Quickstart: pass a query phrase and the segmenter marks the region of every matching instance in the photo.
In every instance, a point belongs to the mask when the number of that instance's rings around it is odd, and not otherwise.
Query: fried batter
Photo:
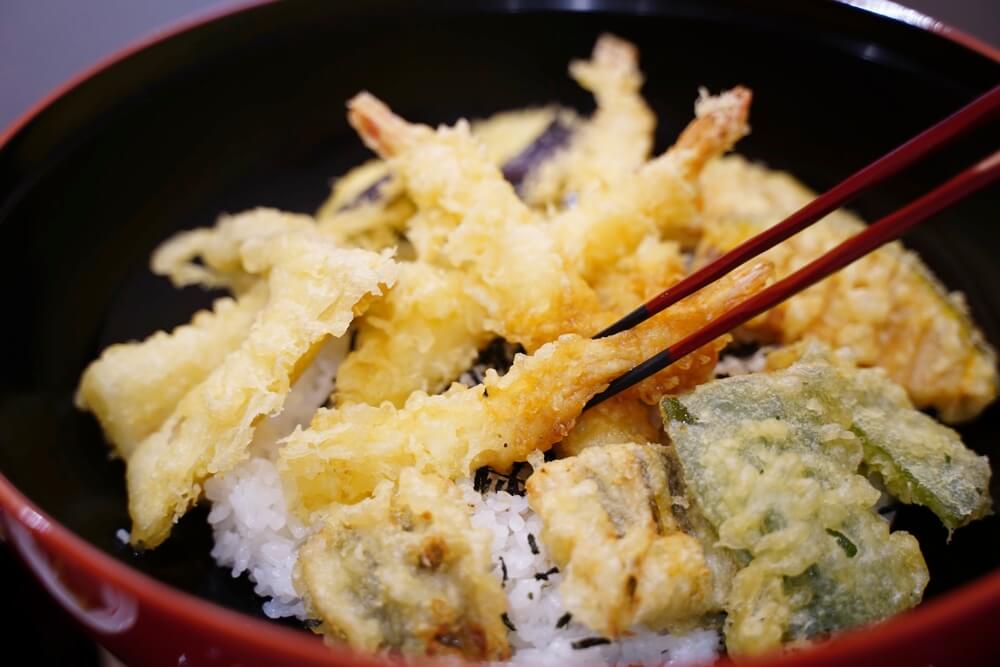
[[[312,629],[334,641],[345,640],[352,646],[369,650],[399,650],[404,653],[463,657],[474,660],[503,660],[510,654],[503,618],[507,602],[499,581],[491,574],[490,531],[474,528],[456,485],[437,476],[420,474],[411,468],[401,472],[398,482],[381,481],[372,497],[353,506],[333,505],[324,516],[322,529],[307,540],[299,552],[295,582],[304,599],[309,616],[322,622]]]
[[[762,264],[749,271],[739,272],[665,311],[651,325],[595,341],[570,334],[542,347],[531,356],[517,356],[512,368],[502,378],[490,371],[482,384],[471,388],[455,385],[444,394],[431,397],[416,391],[400,410],[386,402],[378,407],[353,403],[336,409],[319,411],[307,430],[297,430],[284,441],[277,463],[303,517],[334,502],[354,503],[368,496],[381,480],[396,480],[402,470],[412,466],[456,480],[485,465],[504,472],[536,449],[546,449],[566,436],[587,401],[611,380],[669,344],[700,328],[704,323],[759,289],[769,276],[770,268]],[[688,366],[666,369],[678,384],[702,382],[715,363],[699,364],[697,352]]]
[[[470,127],[473,136],[483,147],[487,159],[498,165],[503,165],[505,170],[509,162],[516,159],[548,130],[555,122],[565,128],[568,133],[574,133],[579,122],[575,112],[558,106],[551,105],[545,107],[522,109],[497,113],[484,120],[473,120]]]
[[[609,190],[628,177],[647,160],[651,152],[656,118],[639,92],[644,78],[638,66],[638,51],[633,44],[609,34],[598,37],[590,60],[573,61],[570,65],[570,73],[579,84],[595,96],[596,111],[589,120],[581,124],[567,149],[548,160],[527,179],[521,193],[526,202],[535,207],[559,206],[588,189]]]
[[[421,391],[432,394],[442,390],[474,361],[478,352],[492,337],[485,327],[485,313],[477,301],[465,292],[466,277],[461,272],[418,261],[401,263],[398,281],[384,298],[374,303],[357,326],[354,351],[347,356],[338,373],[334,397],[338,404],[358,402],[376,405],[386,400],[401,408],[412,392]]]
[[[258,313],[267,300],[267,285],[262,284],[236,299],[218,298],[211,311],[196,312],[190,323],[176,328],[170,333],[159,331],[143,341],[113,345],[104,350],[99,359],[91,363],[83,373],[75,399],[78,409],[91,411],[99,421],[107,439],[121,458],[127,460],[140,442],[159,428],[186,394],[209,375],[246,337]]]
[[[242,246],[248,239],[294,231],[311,231],[315,226],[311,217],[268,208],[257,208],[235,215],[222,216],[213,227],[196,229],[178,233],[159,246],[152,256],[151,269],[154,273],[168,277],[177,288],[195,284],[215,288],[227,288],[237,293],[245,292],[258,278],[246,272],[241,255]]]
[[[476,284],[470,287],[470,293],[479,300],[494,324],[496,333],[531,350],[565,332],[588,328],[590,315],[600,308],[594,292],[564,263],[553,242],[532,211],[519,198],[494,164],[486,160],[464,122],[437,130],[408,123],[371,95],[363,93],[349,102],[349,119],[367,144],[390,162],[391,169],[403,180],[419,211],[411,221],[410,236],[422,260],[463,270]]]
[[[699,193],[698,174],[708,160],[727,151],[748,132],[747,119],[751,97],[750,90],[738,87],[717,97],[703,96],[696,105],[696,119],[690,123],[673,146],[663,154],[641,166],[634,174],[609,191],[592,190],[584,193],[576,205],[561,212],[549,222],[560,254],[589,282],[593,283],[607,268],[629,254],[648,236],[675,241],[691,248],[701,235],[701,224],[697,206]]]
[[[669,149],[650,160],[656,119],[640,92],[644,78],[634,44],[602,34],[589,59],[572,62],[569,73],[597,102],[589,119],[554,104],[436,128],[407,122],[366,92],[348,102],[348,121],[378,157],[340,176],[314,217],[264,208],[221,217],[214,227],[178,233],[155,250],[151,269],[177,286],[199,285],[233,293],[175,330],[107,349],[83,374],[75,402],[94,414],[125,465],[134,548],[156,548],[207,486],[218,561],[249,572],[268,613],[297,615],[325,640],[394,656],[422,655],[490,662],[585,650],[623,664],[654,659],[661,647],[691,644],[675,634],[697,628],[704,651],[722,622],[733,657],[811,641],[906,610],[920,601],[929,575],[915,538],[891,527],[874,508],[883,494],[931,509],[951,532],[991,512],[989,461],[964,447],[958,434],[913,407],[933,407],[950,422],[973,418],[998,394],[996,361],[957,295],[948,295],[915,255],[892,243],[740,329],[741,338],[770,345],[765,372],[750,373],[764,353],[718,366],[728,333],[588,411],[582,409],[613,380],[758,292],[778,273],[786,275],[859,230],[864,223],[840,211],[757,260],[624,333],[596,340],[589,337],[713,258],[801,207],[813,195],[788,176],[721,156],[747,133],[751,92],[740,85],[715,97],[700,89],[693,119]]]
[[[904,388],[918,408],[934,407],[944,422],[967,422],[996,398],[998,383],[995,354],[971,319],[960,295],[947,293],[919,258],[897,242],[884,246],[792,298],[750,323],[743,331],[758,340],[790,343],[810,335],[837,347],[849,347],[860,366],[881,366]],[[777,222],[812,199],[815,195],[785,173],[768,171],[735,157],[722,160],[708,167],[703,178],[706,232],[698,253],[702,264]],[[840,210],[768,252],[765,257],[774,262],[779,279],[787,275],[864,228],[861,220]]]
[[[625,442],[647,443],[660,441],[661,429],[655,409],[630,394],[619,394],[583,413],[567,436],[556,445],[555,451],[560,458],[578,455],[585,449]]]
[[[376,250],[396,246],[400,248],[399,257],[409,257],[409,243],[404,234],[415,209],[400,180],[393,178],[387,163],[381,160],[373,160],[351,170],[336,180],[331,194],[316,213],[319,228],[342,244]],[[512,159],[544,133],[547,127],[557,122],[570,134],[577,119],[572,111],[551,106],[497,113],[484,120],[474,121],[471,126],[472,134],[484,148],[486,158],[499,166]]]
[[[552,558],[566,575],[559,589],[563,602],[573,616],[604,637],[617,638],[636,626],[659,631],[687,626],[711,610],[712,590],[711,574],[698,540],[682,532],[672,515],[672,499],[661,445],[614,444],[588,448],[577,456],[543,464],[527,481],[528,500],[543,522],[542,539]]]
[[[784,642],[823,637],[835,631],[883,619],[918,603],[929,576],[915,538],[901,531],[892,532],[873,507],[881,494],[857,471],[876,470],[902,501],[926,504],[952,529],[989,511],[989,463],[965,448],[956,434],[915,409],[881,370],[862,370],[829,364],[824,354],[812,352],[786,370],[738,376],[700,386],[688,395],[662,400],[665,425],[676,450],[692,500],[716,530],[719,542],[744,564],[734,578],[725,605],[727,646],[732,653],[753,653],[775,648]]]
[[[602,310],[608,314],[608,321],[601,324],[608,324],[668,288],[686,275],[686,261],[677,242],[660,240],[653,234],[643,239],[633,252],[619,259],[591,282],[597,294]]]
[[[293,381],[311,355],[328,336],[343,336],[354,316],[395,280],[396,266],[387,254],[340,249],[315,232],[292,232],[248,239],[241,247],[242,266],[250,274],[267,273],[268,302],[259,313],[246,340],[182,398],[165,423],[138,445],[127,463],[129,511],[134,523],[130,539],[135,546],[154,547],[167,537],[173,523],[198,499],[202,482],[209,476],[227,471],[244,459],[259,419],[279,411]]]
[[[676,281],[684,270],[678,246],[640,235],[631,249],[624,247],[594,282],[598,292],[580,279],[566,263],[548,235],[555,228],[540,223],[536,215],[522,203],[492,164],[485,160],[463,125],[433,131],[427,127],[409,124],[371,96],[361,95],[350,103],[352,122],[366,142],[390,161],[419,207],[410,232],[419,252],[430,261],[450,265],[477,279],[466,285],[466,291],[486,309],[488,330],[531,350],[565,332],[592,333],[636,304],[635,295],[652,295]],[[660,160],[672,170],[698,162],[705,157],[692,147],[708,142],[724,151],[719,138],[735,140],[745,129],[745,112],[750,96],[732,92],[730,102],[717,104],[682,135],[682,148]],[[380,359],[385,367],[395,366],[395,377],[410,377],[408,357]],[[668,379],[661,385],[647,387],[662,392],[677,389]],[[403,383],[390,399],[397,402],[405,393]],[[408,385],[411,390],[434,381],[419,380]],[[471,331],[463,349],[475,344]],[[504,245],[494,242],[499,237],[506,239]],[[654,403],[659,395],[646,397]]]
[[[888,491],[901,502],[924,505],[933,511],[950,532],[992,512],[989,491],[991,469],[986,457],[977,455],[964,446],[958,433],[940,424],[927,415],[915,410],[904,389],[887,378],[881,369],[858,370],[850,357],[842,350],[835,354],[822,344],[809,340],[777,350],[768,357],[767,367],[772,370],[808,368],[840,404],[852,410],[851,430],[862,442],[865,469],[877,474]]]

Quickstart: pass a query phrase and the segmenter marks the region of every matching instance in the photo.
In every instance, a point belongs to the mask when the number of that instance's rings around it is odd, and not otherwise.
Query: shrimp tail
[[[709,95],[706,89],[701,88],[695,106],[696,118],[686,127],[671,150],[681,157],[679,161],[685,174],[689,179],[694,180],[708,161],[727,152],[750,131],[748,120],[750,107],[752,100],[752,92],[746,87],[738,86],[715,96]]]
[[[431,131],[426,127],[409,123],[397,115],[383,102],[367,91],[362,91],[348,101],[348,121],[369,148],[385,159],[391,158],[417,139],[419,135]]]

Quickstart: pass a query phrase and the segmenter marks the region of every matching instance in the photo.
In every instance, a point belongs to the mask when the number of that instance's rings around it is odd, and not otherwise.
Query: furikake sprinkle
[[[575,650],[580,650],[602,645],[606,645],[611,643],[610,639],[599,637],[589,637],[572,642],[571,646]]]
[[[484,466],[477,469],[474,478],[473,487],[475,491],[481,493],[487,489],[489,478],[489,469]]]
[[[524,493],[523,487],[519,478],[519,475],[521,467],[521,463],[515,463],[508,477],[507,492],[512,495],[523,495]]]

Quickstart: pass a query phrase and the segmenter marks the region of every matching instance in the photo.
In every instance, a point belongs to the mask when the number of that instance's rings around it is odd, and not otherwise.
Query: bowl
[[[612,31],[638,43],[648,81],[644,91],[659,117],[658,147],[668,146],[686,120],[699,84],[715,90],[741,82],[754,89],[753,133],[738,146],[741,153],[794,173],[816,189],[823,189],[962,105],[1000,80],[1000,54],[937,22],[888,2],[757,2],[509,0],[406,2],[378,0],[365,3],[257,2],[167,31],[127,49],[62,86],[0,136],[0,285],[9,318],[0,335],[7,357],[0,381],[0,506],[6,539],[45,588],[90,634],[130,665],[375,665],[385,660],[326,646],[302,629],[265,620],[249,583],[214,565],[204,510],[191,512],[161,548],[138,556],[116,539],[116,530],[128,526],[122,464],[110,459],[95,420],[75,410],[70,399],[81,371],[103,346],[177,325],[214,296],[195,289],[177,291],[148,272],[146,261],[155,244],[179,229],[211,224],[218,213],[262,205],[312,212],[327,194],[329,179],[367,155],[345,120],[344,101],[363,87],[378,94],[409,118],[436,123],[555,100],[587,110],[590,100],[565,76],[568,59],[587,54],[598,32]],[[903,507],[897,525],[919,536],[932,576],[924,605],[877,626],[853,631],[804,651],[760,658],[757,665],[997,664],[1000,652],[990,633],[1000,609],[1000,525],[995,517],[960,530],[951,541],[926,511]],[[995,187],[943,213],[906,238],[951,289],[962,290],[989,340],[1000,343],[1000,233],[992,223],[999,204]],[[870,220],[927,190],[998,143],[993,126],[859,200],[853,207]],[[995,458],[1000,411],[996,406],[961,430],[968,445]]]

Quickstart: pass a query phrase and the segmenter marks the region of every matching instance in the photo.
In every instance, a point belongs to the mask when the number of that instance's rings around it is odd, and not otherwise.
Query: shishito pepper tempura
[[[749,131],[749,89],[697,94],[694,117],[672,146],[654,154],[655,117],[642,96],[643,77],[634,45],[605,34],[589,59],[572,62],[569,72],[597,101],[590,118],[554,104],[436,128],[410,123],[371,93],[348,101],[349,121],[377,158],[341,176],[315,216],[258,208],[170,238],[153,254],[152,269],[178,286],[199,285],[232,293],[177,329],[108,348],[82,375],[76,403],[96,416],[116,454],[126,461],[131,529],[122,535],[138,549],[156,548],[195,502],[209,502],[216,562],[252,579],[269,617],[295,616],[326,640],[370,651],[542,664],[659,665],[778,650],[879,620],[918,604],[929,578],[919,544],[876,510],[888,502],[924,505],[952,532],[991,512],[988,461],[965,447],[956,432],[916,408],[931,408],[946,423],[972,419],[997,396],[996,358],[957,295],[949,295],[916,255],[893,243],[585,414],[584,404],[616,377],[853,233],[861,222],[842,211],[631,331],[594,341],[590,336],[713,257],[784,217],[813,195],[791,177],[725,154]],[[731,354],[733,339],[761,347],[750,362]]]

